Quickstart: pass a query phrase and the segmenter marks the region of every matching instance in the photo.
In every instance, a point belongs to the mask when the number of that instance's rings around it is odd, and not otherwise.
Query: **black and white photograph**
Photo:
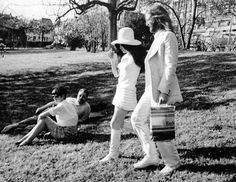
[[[0,182],[236,182],[236,0],[0,0]]]

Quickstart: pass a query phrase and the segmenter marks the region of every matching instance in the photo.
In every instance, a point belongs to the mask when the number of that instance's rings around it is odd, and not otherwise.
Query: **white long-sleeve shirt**
[[[119,71],[118,85],[116,85],[120,88],[122,88],[130,90],[134,90],[137,82],[137,79],[139,75],[140,71],[140,67],[136,65],[134,61],[132,56],[128,53],[122,57],[121,61],[118,65]]]

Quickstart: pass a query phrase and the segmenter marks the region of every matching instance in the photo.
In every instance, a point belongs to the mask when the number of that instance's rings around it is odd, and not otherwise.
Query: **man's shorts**
[[[58,140],[66,140],[66,141],[75,139],[77,136],[77,126],[60,126],[56,125],[58,126],[54,127],[53,128],[50,132],[51,132],[52,137]]]

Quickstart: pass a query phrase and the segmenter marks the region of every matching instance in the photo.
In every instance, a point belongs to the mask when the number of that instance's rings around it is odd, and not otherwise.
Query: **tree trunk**
[[[109,33],[109,42],[108,46],[110,47],[111,42],[117,38],[117,14],[113,13],[110,13],[109,20],[110,18]]]
[[[42,31],[41,43],[41,47],[43,47],[43,44],[44,40],[43,42],[44,36],[44,31]]]
[[[190,30],[188,34],[188,38],[187,42],[188,40],[186,47],[188,49],[190,49],[191,41],[192,36],[196,20],[196,14],[197,4],[198,0],[192,0],[192,22]]]
[[[189,32],[187,32],[188,28],[187,26],[186,28],[187,24],[186,26],[187,20],[187,12],[189,11],[188,8],[188,2],[189,4],[188,0],[185,0],[184,3],[183,7],[184,5],[184,14],[183,15],[184,23],[182,23],[186,25],[182,27],[183,40],[184,40],[183,44],[183,48],[186,49],[186,39],[189,37],[185,35]]]
[[[229,35],[227,44],[229,49],[230,52],[231,50],[231,46],[232,48],[231,43],[231,34],[232,28],[233,20],[231,17],[230,22],[230,24]]]
[[[117,38],[117,16],[116,7],[117,3],[116,0],[110,0],[111,7],[112,7],[109,11],[109,34],[108,49],[110,49],[110,46],[111,42]]]

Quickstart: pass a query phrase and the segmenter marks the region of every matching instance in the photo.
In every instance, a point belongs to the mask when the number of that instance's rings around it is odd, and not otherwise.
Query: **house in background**
[[[228,10],[221,14],[220,15],[219,11],[217,15],[217,11],[213,5],[211,0],[198,0],[197,4],[196,15],[199,15],[196,20],[196,22],[191,41],[193,48],[195,43],[199,43],[209,45],[208,47],[210,47],[224,50],[225,49],[233,50],[235,48],[236,50],[236,16],[233,16]],[[179,17],[182,24],[187,24],[186,19],[192,17],[193,1],[185,0],[172,0],[171,6],[175,9]],[[235,11],[236,7],[236,3],[232,3],[232,6],[230,10]],[[185,35],[187,36],[188,29],[185,28]]]
[[[30,23],[31,27],[26,31],[27,39],[27,47],[44,47],[47,45],[51,45],[54,40],[54,26],[51,20],[52,19],[43,18],[40,20],[32,20]]]

